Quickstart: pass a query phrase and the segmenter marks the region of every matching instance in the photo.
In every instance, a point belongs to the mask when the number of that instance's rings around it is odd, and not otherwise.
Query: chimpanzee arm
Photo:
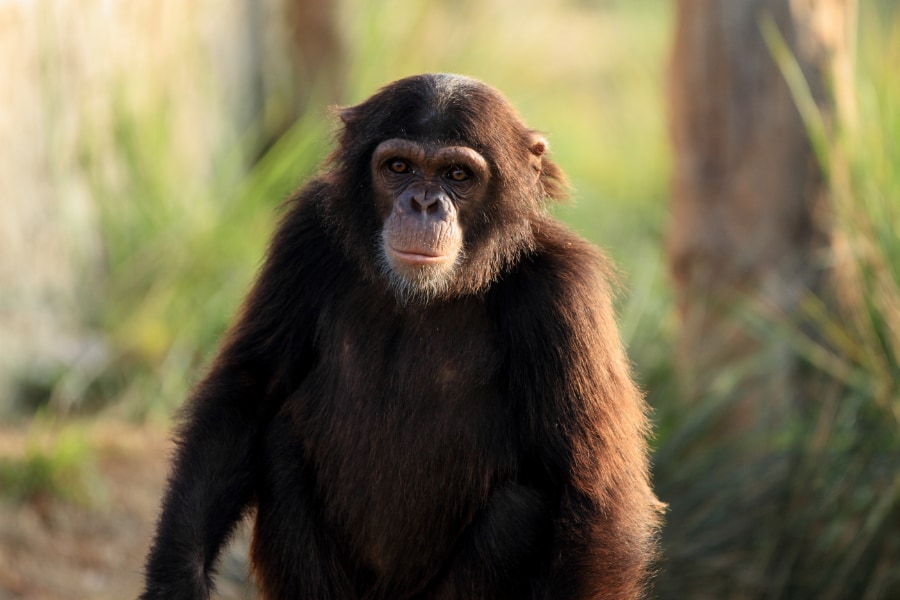
[[[212,585],[212,573],[222,545],[254,498],[265,428],[289,391],[297,385],[313,361],[311,343],[316,297],[332,276],[320,261],[326,245],[315,222],[314,185],[297,195],[269,249],[267,261],[237,320],[205,379],[198,385],[185,408],[176,438],[177,446],[154,542],[147,560],[144,600],[207,599]]]
[[[257,457],[257,440],[261,414],[254,408],[261,391],[249,378],[243,381],[241,373],[220,367],[213,370],[191,400],[178,437],[177,447],[153,547],[147,561],[145,599],[204,599],[209,597],[212,573],[220,548],[252,499],[254,473]]]
[[[517,277],[510,280],[504,330],[508,332],[510,397],[521,403],[526,441],[541,468],[535,478],[549,482],[554,500],[552,537],[546,563],[540,571],[534,598],[596,598],[625,599],[639,597],[643,591],[648,565],[653,556],[661,506],[650,489],[646,442],[647,424],[645,403],[630,376],[628,363],[617,332],[604,259],[579,239],[558,231],[549,231],[545,250],[523,265]]]

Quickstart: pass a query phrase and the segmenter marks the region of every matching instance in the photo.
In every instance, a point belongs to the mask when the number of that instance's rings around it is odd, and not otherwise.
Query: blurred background
[[[198,378],[259,265],[283,198],[315,170],[329,150],[335,125],[329,106],[356,103],[390,80],[424,71],[459,72],[482,79],[506,93],[529,125],[548,134],[553,156],[573,180],[573,201],[554,209],[558,216],[609,252],[621,269],[620,328],[654,413],[653,463],[656,492],[670,507],[654,594],[660,598],[900,598],[900,9],[893,0],[387,0],[375,4],[353,0],[0,0],[0,599],[135,597],[166,471],[170,419]],[[245,573],[246,531],[226,551],[219,584],[222,598],[253,598]]]

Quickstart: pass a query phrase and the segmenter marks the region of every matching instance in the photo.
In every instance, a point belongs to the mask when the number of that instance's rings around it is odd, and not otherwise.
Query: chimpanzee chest
[[[363,565],[379,579],[414,581],[431,575],[450,554],[454,544],[486,500],[495,481],[510,478],[515,469],[516,417],[498,383],[501,359],[493,341],[493,331],[480,303],[463,304],[428,308],[427,313],[377,314],[363,309],[347,313],[323,337],[318,361],[298,398],[303,455],[313,473],[315,496],[337,545],[345,550],[347,560]]]

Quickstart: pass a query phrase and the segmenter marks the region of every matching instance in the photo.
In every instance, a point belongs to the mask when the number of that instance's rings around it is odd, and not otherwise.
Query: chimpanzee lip
[[[389,251],[393,254],[400,260],[408,264],[421,265],[426,265],[442,263],[447,261],[449,256],[428,250],[419,251],[401,250],[392,246],[388,246]]]

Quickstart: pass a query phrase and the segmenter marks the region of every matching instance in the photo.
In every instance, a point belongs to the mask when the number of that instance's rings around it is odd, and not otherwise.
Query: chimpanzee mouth
[[[413,266],[423,266],[441,264],[453,258],[447,255],[434,253],[430,251],[417,251],[401,250],[389,245],[386,250],[396,259]]]

